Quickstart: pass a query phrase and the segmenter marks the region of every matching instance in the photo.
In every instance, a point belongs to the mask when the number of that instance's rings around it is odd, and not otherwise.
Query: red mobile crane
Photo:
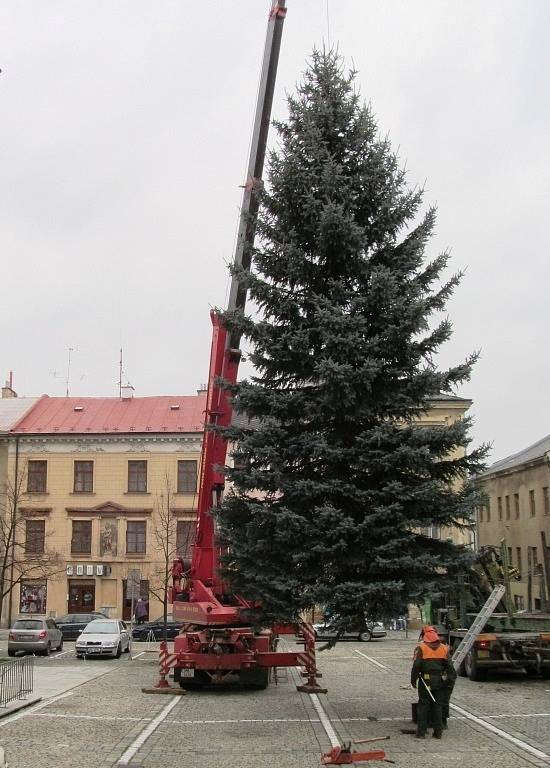
[[[202,446],[196,536],[190,567],[180,559],[173,563],[171,595],[174,620],[182,623],[182,629],[174,641],[173,652],[169,652],[166,643],[161,644],[161,687],[166,685],[165,677],[170,667],[174,667],[174,678],[182,687],[223,681],[231,675],[238,674],[242,683],[252,687],[264,688],[268,685],[270,668],[304,665],[307,683],[298,689],[309,692],[321,690],[316,680],[314,632],[310,625],[300,625],[305,647],[303,652],[276,652],[277,635],[274,627],[256,633],[243,613],[252,605],[243,597],[231,594],[219,575],[219,551],[215,539],[215,525],[212,510],[221,503],[225,474],[220,470],[226,463],[227,441],[215,432],[205,429]],[[248,177],[244,189],[234,263],[249,270],[255,233],[255,219],[259,207],[258,194],[263,170],[283,24],[286,13],[285,0],[275,0],[270,11],[248,169]],[[218,384],[220,378],[230,383],[236,383],[240,356],[240,338],[227,332],[219,315],[211,311],[213,329],[210,358],[205,425],[229,426],[232,418],[232,408],[226,392]],[[246,291],[233,276],[227,309],[245,311]],[[277,633],[295,633],[296,627],[278,627]]]

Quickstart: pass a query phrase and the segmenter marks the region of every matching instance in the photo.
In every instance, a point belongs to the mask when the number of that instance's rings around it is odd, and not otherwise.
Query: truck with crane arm
[[[196,530],[191,563],[175,560],[172,569],[172,585],[169,596],[175,621],[183,626],[174,642],[173,651],[169,652],[165,643],[161,645],[161,670],[174,669],[174,679],[182,687],[222,682],[237,675],[242,683],[249,687],[266,688],[269,682],[271,669],[286,666],[303,666],[308,681],[298,689],[308,692],[321,690],[315,679],[320,676],[315,667],[315,638],[313,629],[305,624],[300,632],[305,647],[303,651],[278,652],[277,648],[278,634],[296,634],[296,626],[259,629],[253,628],[246,613],[253,605],[245,596],[233,595],[220,574],[220,549],[216,541],[214,509],[221,503],[224,489],[224,468],[227,454],[227,441],[213,428],[231,425],[232,408],[227,389],[219,385],[221,380],[230,385],[236,383],[240,358],[240,337],[228,333],[219,314],[211,311],[212,335],[205,418],[205,430],[202,444]],[[244,189],[234,260],[234,265],[245,270],[250,268],[263,170],[284,18],[286,14],[285,0],[274,0],[269,17],[246,183]],[[244,312],[247,291],[233,275],[227,310]]]
[[[528,675],[539,675],[546,679],[550,678],[550,614],[541,612],[537,613],[514,611],[511,594],[511,580],[519,578],[520,573],[508,563],[506,540],[502,540],[500,547],[490,546],[482,547],[476,554],[475,561],[467,573],[461,575],[453,589],[433,600],[428,600],[421,609],[423,623],[434,625],[439,633],[455,652],[482,611],[484,603],[496,587],[501,586],[501,597],[478,630],[468,652],[457,668],[458,673],[475,681],[486,681],[489,671],[518,669],[526,671]]]

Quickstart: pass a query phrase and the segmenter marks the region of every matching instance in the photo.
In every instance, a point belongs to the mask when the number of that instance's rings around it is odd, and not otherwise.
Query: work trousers
[[[436,702],[434,702],[425,687],[422,681],[419,679],[417,684],[419,697],[417,712],[417,735],[425,735],[427,731],[428,725],[432,726],[435,735],[441,735],[443,728],[443,708],[446,704],[447,690],[445,686],[431,690],[432,695]]]

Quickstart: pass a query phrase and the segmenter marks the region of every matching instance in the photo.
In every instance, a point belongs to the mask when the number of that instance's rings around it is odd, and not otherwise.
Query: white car
[[[122,652],[129,652],[131,640],[130,632],[123,621],[111,619],[96,619],[88,623],[76,641],[75,648],[77,658],[92,656],[108,656],[119,658]]]

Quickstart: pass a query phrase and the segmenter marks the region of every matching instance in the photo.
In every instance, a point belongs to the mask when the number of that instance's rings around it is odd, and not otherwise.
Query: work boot
[[[441,739],[442,737],[442,732],[440,731],[434,731],[433,734],[433,738],[437,739]]]

